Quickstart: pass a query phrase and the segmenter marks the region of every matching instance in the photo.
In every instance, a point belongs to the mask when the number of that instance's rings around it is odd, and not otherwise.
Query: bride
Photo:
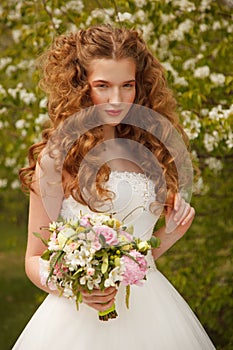
[[[184,300],[169,282],[157,269],[154,261],[170,248],[190,228],[195,212],[189,203],[192,178],[192,171],[187,149],[187,139],[175,112],[175,101],[167,85],[161,65],[148,49],[137,31],[103,25],[57,37],[50,49],[40,58],[44,74],[40,85],[48,95],[48,107],[51,124],[43,133],[42,141],[32,146],[29,152],[29,166],[19,171],[23,187],[30,190],[28,237],[26,256],[26,273],[33,283],[49,294],[27,325],[14,346],[14,350],[32,350],[71,349],[78,350],[101,349],[106,346],[112,349],[181,350],[215,349],[213,344],[195,315]],[[125,305],[123,288],[108,287],[103,292],[95,288],[92,293],[82,292],[83,301],[78,312],[74,302],[58,295],[57,291],[51,290],[41,282],[39,259],[45,248],[43,244],[33,233],[40,232],[47,240],[48,232],[42,229],[60,216],[67,219],[76,217],[81,211],[85,213],[98,211],[111,212],[119,219],[134,226],[134,235],[148,240],[152,234],[160,238],[160,247],[154,249],[148,259],[150,267],[146,281],[142,287],[132,286],[129,311]],[[115,319],[104,322],[99,321],[96,312],[107,309],[116,303],[119,316]],[[153,232],[156,221],[162,214],[165,218],[165,226]]]

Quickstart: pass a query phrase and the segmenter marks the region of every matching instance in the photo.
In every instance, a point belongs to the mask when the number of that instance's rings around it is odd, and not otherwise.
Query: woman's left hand
[[[175,231],[182,235],[188,230],[191,225],[195,215],[195,211],[193,207],[183,199],[179,193],[177,193],[172,197],[170,198],[169,205],[167,209],[167,212],[165,216],[166,226],[166,232],[169,233]]]

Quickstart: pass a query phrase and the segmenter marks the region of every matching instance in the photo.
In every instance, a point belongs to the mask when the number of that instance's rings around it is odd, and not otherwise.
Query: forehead
[[[89,66],[88,73],[88,77],[89,81],[100,80],[112,81],[113,80],[125,81],[135,79],[136,70],[136,66],[133,60],[129,58],[117,60],[113,59],[108,59],[102,58],[104,59],[96,59],[92,60]]]

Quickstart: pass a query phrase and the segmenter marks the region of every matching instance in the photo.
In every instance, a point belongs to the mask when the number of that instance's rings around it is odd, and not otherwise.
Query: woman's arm
[[[172,200],[172,206],[168,208],[166,213],[165,218],[166,225],[158,230],[154,232],[154,235],[160,239],[161,243],[159,248],[153,249],[152,253],[155,260],[159,258],[162,255],[183,236],[187,231],[191,225],[195,215],[195,211],[193,207],[189,206],[191,205],[183,200],[179,194],[176,194]],[[176,228],[171,232],[167,233],[170,218],[176,224]]]
[[[48,227],[51,220],[47,212],[51,212],[45,204],[40,195],[41,192],[37,181],[34,186],[36,193],[32,192],[30,194],[29,216],[28,229],[28,237],[25,261],[25,267],[28,278],[38,287],[48,293],[58,294],[58,292],[50,289],[49,287],[42,285],[40,276],[39,259],[46,248],[42,241],[33,234],[35,232],[39,233],[46,239],[48,239],[50,234],[47,230],[43,229],[43,227]],[[112,287],[110,287],[102,291],[98,290],[94,290],[91,294],[85,291],[82,292],[83,298],[83,302],[98,311],[103,311],[111,307],[114,302],[117,289]],[[62,194],[57,194],[55,199],[56,203],[57,217],[52,209],[54,215],[53,220],[56,220],[59,215],[60,210],[58,209],[61,207],[63,198]]]

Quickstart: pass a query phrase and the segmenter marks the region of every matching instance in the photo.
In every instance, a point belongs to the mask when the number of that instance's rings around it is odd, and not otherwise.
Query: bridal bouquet
[[[124,226],[123,223],[114,218],[110,215],[97,213],[82,215],[81,212],[79,218],[75,220],[52,222],[47,229],[51,232],[50,238],[46,241],[40,235],[35,233],[46,244],[47,248],[40,258],[40,271],[41,281],[43,285],[47,285],[52,289],[57,289],[64,297],[75,299],[77,308],[82,300],[82,289],[87,289],[90,293],[95,288],[102,290],[110,286],[117,286],[121,283],[126,286],[126,305],[129,306],[129,301],[130,285],[142,285],[142,281],[146,279],[146,273],[149,267],[145,257],[148,251],[152,248],[158,247],[159,241],[154,235],[149,241],[143,241],[138,238],[133,237],[133,228]],[[117,317],[117,313],[114,304],[111,309],[99,313],[99,320],[105,320]]]

